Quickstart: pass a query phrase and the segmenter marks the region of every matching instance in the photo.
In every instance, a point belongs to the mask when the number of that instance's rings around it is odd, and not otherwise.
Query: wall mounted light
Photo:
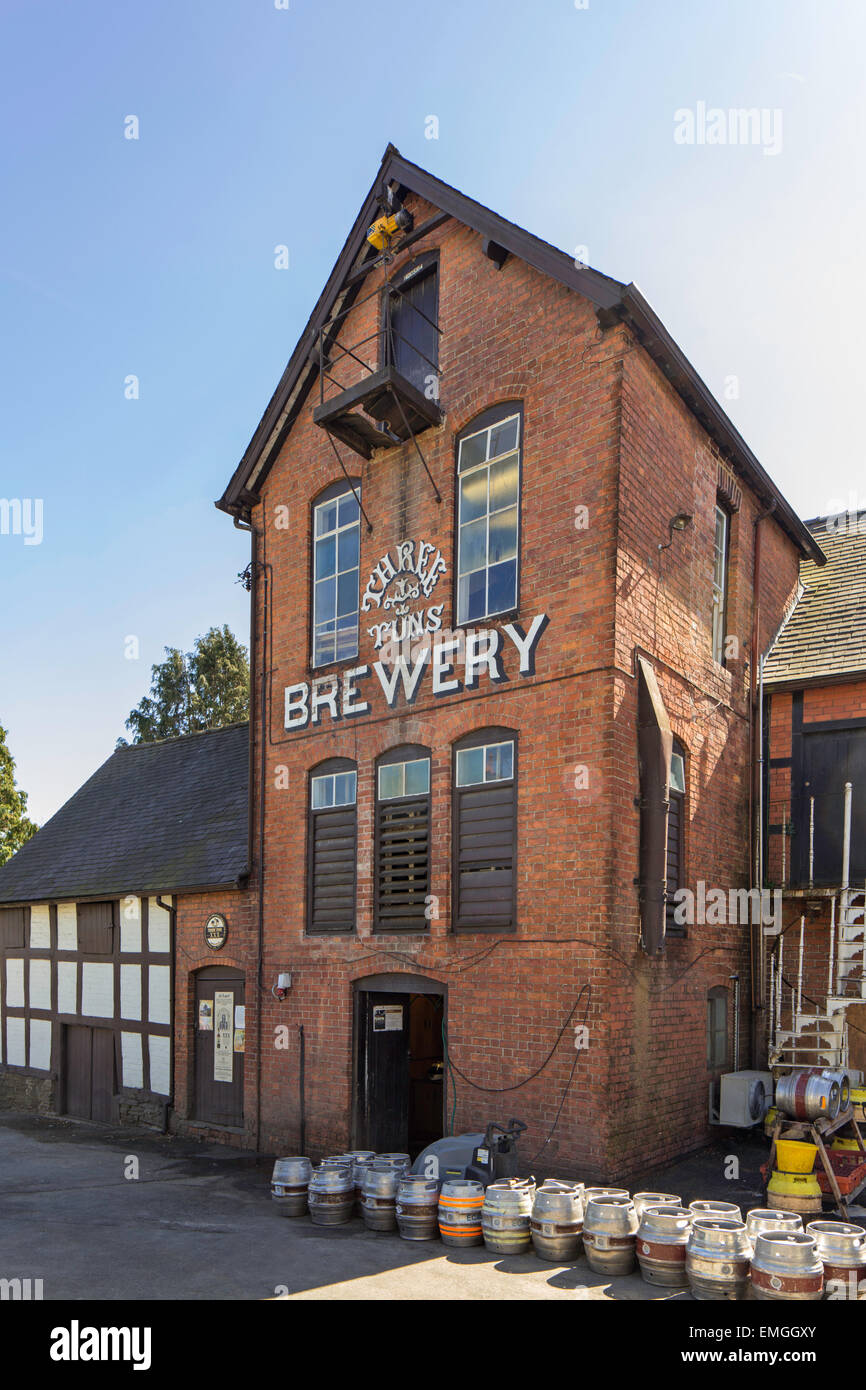
[[[667,543],[659,543],[658,550],[661,551],[668,548],[672,545],[673,541],[674,532],[682,532],[693,522],[693,515],[682,511],[676,514],[669,522],[669,539]]]

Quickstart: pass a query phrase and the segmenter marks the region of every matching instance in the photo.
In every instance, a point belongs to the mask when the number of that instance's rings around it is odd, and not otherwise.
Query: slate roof
[[[401,198],[411,191],[436,208],[593,302],[602,328],[621,320],[646,350],[737,472],[743,476],[763,506],[775,502],[775,518],[805,554],[822,563],[823,553],[635,284],[625,284],[588,267],[579,265],[569,256],[404,158],[392,143],[385,150],[377,175],[264,414],[217,507],[238,518],[248,520],[268,472],[297,419],[318,372],[317,338],[333,311],[345,312],[351,305],[377,256],[365,239],[369,226],[381,210],[381,199],[387,187],[396,187]]]
[[[0,870],[0,903],[120,896],[129,893],[163,893],[232,885],[248,871],[247,856],[249,725],[245,721],[212,731],[118,749],[27,843]]]
[[[800,578],[806,590],[776,642],[764,667],[764,685],[772,687],[866,675],[866,513],[850,512],[831,518],[821,518],[807,523],[828,559],[824,568],[806,560],[801,563]]]

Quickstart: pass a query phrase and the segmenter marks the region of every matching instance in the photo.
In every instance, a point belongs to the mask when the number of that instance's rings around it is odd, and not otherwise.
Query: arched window
[[[722,986],[709,989],[707,997],[707,1068],[714,1071],[726,1070],[728,1063],[728,990]]]
[[[331,759],[312,768],[309,781],[309,802],[307,928],[310,933],[354,932],[356,904],[357,790],[356,764],[347,759]]]
[[[318,666],[351,659],[358,654],[360,515],[358,501],[360,482],[355,480],[336,483],[327,489],[313,504],[312,604],[312,666]]]
[[[426,910],[429,891],[431,775],[430,750],[417,745],[405,745],[382,754],[376,765],[374,928],[378,932],[427,930],[429,925]]]
[[[519,497],[522,434],[522,406],[514,402],[497,406],[477,417],[457,438],[458,501],[457,514],[457,624],[468,623],[515,610],[518,600]]]
[[[455,930],[513,931],[516,917],[516,736],[512,730],[491,727],[468,734],[453,746],[452,846],[453,924]]]
[[[685,887],[686,758],[684,745],[674,737],[671,761],[667,842],[666,909],[666,935],[683,938],[686,934],[686,925],[676,920],[676,905],[674,895],[678,889]]]

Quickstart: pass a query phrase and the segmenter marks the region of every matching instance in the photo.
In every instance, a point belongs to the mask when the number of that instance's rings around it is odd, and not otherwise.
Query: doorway
[[[211,966],[198,971],[195,981],[195,1014],[193,1023],[195,1040],[194,1119],[222,1126],[239,1128],[243,1126],[243,1082],[245,1039],[245,981],[243,975],[229,967]]]
[[[116,1085],[115,1050],[115,1032],[110,1029],[64,1024],[63,1047],[63,1079],[64,1113],[73,1117],[110,1123],[112,1119],[112,1106]]]
[[[408,1152],[414,1159],[426,1146],[443,1135],[445,1097],[443,1031],[445,1012],[444,986],[420,976],[384,976],[361,982],[356,987],[355,1008],[356,1070],[355,1103],[356,1144],[380,1152]]]

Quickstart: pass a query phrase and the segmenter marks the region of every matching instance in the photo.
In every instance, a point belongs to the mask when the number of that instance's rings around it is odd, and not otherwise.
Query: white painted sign
[[[231,1082],[233,1078],[233,1005],[234,997],[231,991],[216,991],[214,997],[214,1080],[219,1081]]]
[[[546,614],[536,614],[525,633],[518,624],[508,623],[499,628],[460,631],[440,640],[431,638],[407,657],[402,654],[394,663],[374,662],[372,668],[389,707],[394,708],[401,702],[411,706],[417,698],[423,681],[429,681],[432,695],[439,697],[477,688],[482,674],[495,684],[507,682],[514,673],[515,660],[519,677],[532,676],[535,670],[535,648],[549,621]],[[371,706],[361,698],[360,682],[369,679],[371,668],[366,663],[340,675],[332,674],[285,687],[284,725],[286,729],[304,729],[308,724],[319,725],[325,709],[333,722],[368,712]]]

